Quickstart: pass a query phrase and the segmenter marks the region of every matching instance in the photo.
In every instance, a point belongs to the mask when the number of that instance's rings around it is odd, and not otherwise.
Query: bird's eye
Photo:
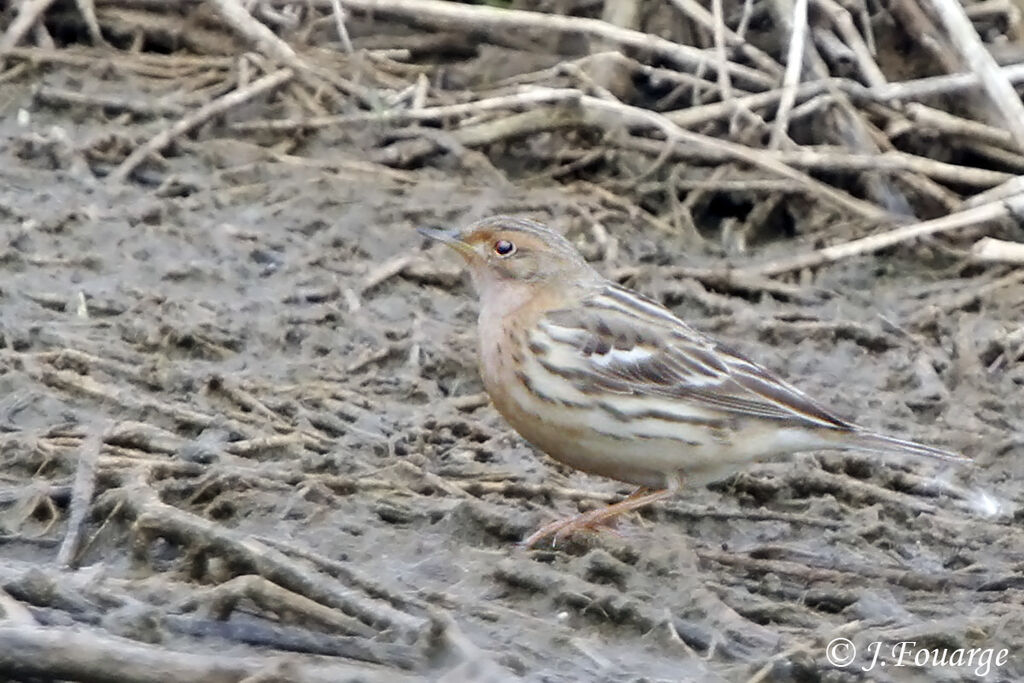
[[[493,248],[494,252],[500,256],[508,256],[515,252],[515,245],[510,241],[502,239],[495,242]]]

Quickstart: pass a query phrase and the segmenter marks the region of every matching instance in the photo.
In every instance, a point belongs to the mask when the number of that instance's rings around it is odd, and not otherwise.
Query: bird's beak
[[[446,230],[438,228],[428,227],[421,227],[416,229],[420,234],[439,241],[451,247],[461,255],[468,260],[475,255],[475,251],[472,246],[463,241],[456,230]]]

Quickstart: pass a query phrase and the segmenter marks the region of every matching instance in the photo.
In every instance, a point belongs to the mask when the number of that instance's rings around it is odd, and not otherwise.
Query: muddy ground
[[[813,235],[767,235],[741,254],[698,245],[602,205],[600,197],[528,178],[508,152],[474,168],[472,154],[397,171],[366,161],[380,142],[372,130],[311,133],[281,152],[216,122],[173,145],[162,164],[144,168],[123,184],[104,181],[111,165],[80,151],[148,138],[167,125],[159,116],[120,116],[90,107],[49,106],[38,97],[39,85],[156,97],[160,86],[110,67],[46,63],[3,85],[0,95],[0,581],[2,677],[29,680],[495,680],[976,680],[977,666],[870,666],[871,643],[920,649],[1007,648],[1008,656],[985,680],[1024,679],[1024,532],[1020,524],[1024,492],[1024,278],[1010,268],[966,264],[940,238],[834,264],[770,293],[681,277],[677,269],[758,263],[818,246]],[[727,340],[861,424],[970,454],[977,464],[962,468],[923,462],[883,463],[873,456],[818,453],[761,465],[622,521],[616,531],[529,552],[515,544],[541,524],[629,493],[625,485],[567,470],[524,444],[487,403],[475,366],[475,301],[454,257],[416,235],[415,226],[463,223],[499,211],[542,219],[571,237],[599,269],[665,302],[689,321]],[[850,667],[829,663],[825,646],[840,636],[861,650]],[[77,512],[74,491],[92,481],[94,492]],[[79,529],[80,543],[67,549],[68,530]],[[1003,237],[1021,239],[1021,228],[1007,225]]]

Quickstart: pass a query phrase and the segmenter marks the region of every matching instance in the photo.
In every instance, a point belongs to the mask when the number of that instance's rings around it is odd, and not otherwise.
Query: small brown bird
[[[566,239],[537,222],[500,215],[478,221],[461,230],[420,229],[421,233],[449,245],[465,259],[480,300],[478,328],[481,378],[496,408],[527,441],[557,460],[578,469],[637,485],[642,488],[619,503],[544,526],[522,543],[528,547],[552,533],[558,539],[575,530],[597,527],[615,516],[674,494],[685,480],[698,486],[726,477],[750,463],[795,452],[819,449],[854,449],[967,461],[961,455],[876,433],[845,420],[756,363],[694,329],[661,304],[611,282],[595,271]]]

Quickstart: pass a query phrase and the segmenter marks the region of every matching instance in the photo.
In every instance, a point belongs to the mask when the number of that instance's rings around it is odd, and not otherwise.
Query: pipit
[[[745,465],[797,452],[820,449],[852,449],[965,461],[961,455],[874,432],[839,416],[760,365],[690,326],[661,304],[606,279],[593,269],[565,238],[537,222],[498,215],[477,222],[461,230],[421,229],[421,233],[449,245],[465,259],[480,300],[478,328],[481,378],[495,407],[519,434],[538,449],[573,468],[637,485],[638,491],[619,503],[546,525],[522,542],[528,547],[553,534],[555,541],[576,530],[596,528],[618,515],[675,494],[684,481],[701,486],[742,470]]]

